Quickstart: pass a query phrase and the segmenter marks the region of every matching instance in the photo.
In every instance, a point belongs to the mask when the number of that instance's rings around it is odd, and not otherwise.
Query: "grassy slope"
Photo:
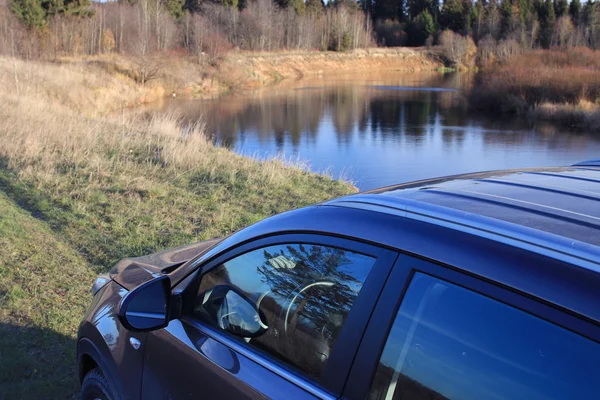
[[[73,374],[74,340],[77,324],[90,300],[88,291],[96,273],[105,271],[121,257],[139,255],[176,245],[227,234],[273,214],[354,191],[350,185],[278,161],[258,162],[215,147],[203,136],[203,126],[182,128],[175,117],[166,116],[151,120],[100,116],[100,104],[110,105],[110,93],[135,96],[138,92],[131,82],[113,79],[106,71],[76,67],[29,63],[0,59],[0,181],[0,398],[68,398],[78,389]],[[19,91],[15,86],[13,65],[19,73]],[[59,85],[63,81],[76,81],[72,86]],[[109,85],[100,89],[96,84],[102,81]],[[99,100],[98,92],[108,97]],[[124,82],[127,87],[116,90]]]
[[[33,217],[8,198],[4,193],[0,192],[0,319],[0,389],[0,398],[7,399],[30,398],[65,398],[74,393],[77,387],[74,371],[75,335],[78,322],[89,299],[89,287],[94,275],[82,257],[53,233],[45,223]]]

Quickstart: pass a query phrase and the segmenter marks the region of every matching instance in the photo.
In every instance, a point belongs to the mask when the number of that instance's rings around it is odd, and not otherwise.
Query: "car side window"
[[[317,380],[321,375],[351,308],[361,289],[375,261],[373,257],[338,248],[313,244],[282,244],[257,249],[231,259],[202,276],[193,311],[195,317],[215,327],[229,332],[259,350],[299,371],[308,377]]]
[[[422,273],[416,273],[410,283],[388,337],[368,396],[369,400],[426,399],[540,399],[595,398],[600,397],[600,384],[598,380],[600,347],[598,343],[525,312],[477,293]]]

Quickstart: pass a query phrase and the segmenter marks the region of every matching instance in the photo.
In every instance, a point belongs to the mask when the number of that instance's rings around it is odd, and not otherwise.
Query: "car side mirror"
[[[168,325],[171,299],[171,286],[169,276],[161,276],[137,287],[131,291],[122,299],[119,310],[118,316],[122,324],[128,329],[134,331],[150,331],[163,328]]]

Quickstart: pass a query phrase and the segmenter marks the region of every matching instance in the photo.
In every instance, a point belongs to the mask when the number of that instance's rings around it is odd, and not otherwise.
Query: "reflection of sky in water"
[[[447,284],[425,275],[417,274],[405,297],[398,317],[390,334],[390,339],[394,344],[386,348],[382,360],[384,364],[397,370],[448,398],[475,399],[544,399],[589,398],[599,390],[596,380],[599,345],[540,319],[453,285]],[[403,344],[408,337],[408,343]]]
[[[288,159],[306,161],[314,171],[330,170],[334,177],[342,176],[355,182],[361,190],[402,182],[451,174],[485,170],[540,166],[567,165],[583,160],[600,157],[600,136],[582,133],[568,133],[564,129],[543,125],[532,126],[513,116],[481,116],[467,110],[463,103],[466,90],[457,91],[469,82],[463,75],[447,76],[396,75],[374,79],[354,77],[337,84],[324,80],[319,83],[308,82],[302,87],[291,90],[276,89],[256,97],[226,97],[212,101],[177,100],[165,108],[179,113],[188,120],[202,118],[216,143],[246,155],[264,158],[281,155]]]

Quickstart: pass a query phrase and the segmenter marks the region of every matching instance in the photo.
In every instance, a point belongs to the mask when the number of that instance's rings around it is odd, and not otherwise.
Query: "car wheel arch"
[[[116,364],[108,354],[104,354],[94,343],[93,341],[86,337],[83,337],[78,340],[77,350],[78,356],[77,365],[79,381],[82,382],[88,372],[96,368],[100,370],[110,385],[113,393],[117,396],[121,393],[123,393],[123,386],[119,379],[115,379]],[[119,396],[118,400],[121,400]]]

